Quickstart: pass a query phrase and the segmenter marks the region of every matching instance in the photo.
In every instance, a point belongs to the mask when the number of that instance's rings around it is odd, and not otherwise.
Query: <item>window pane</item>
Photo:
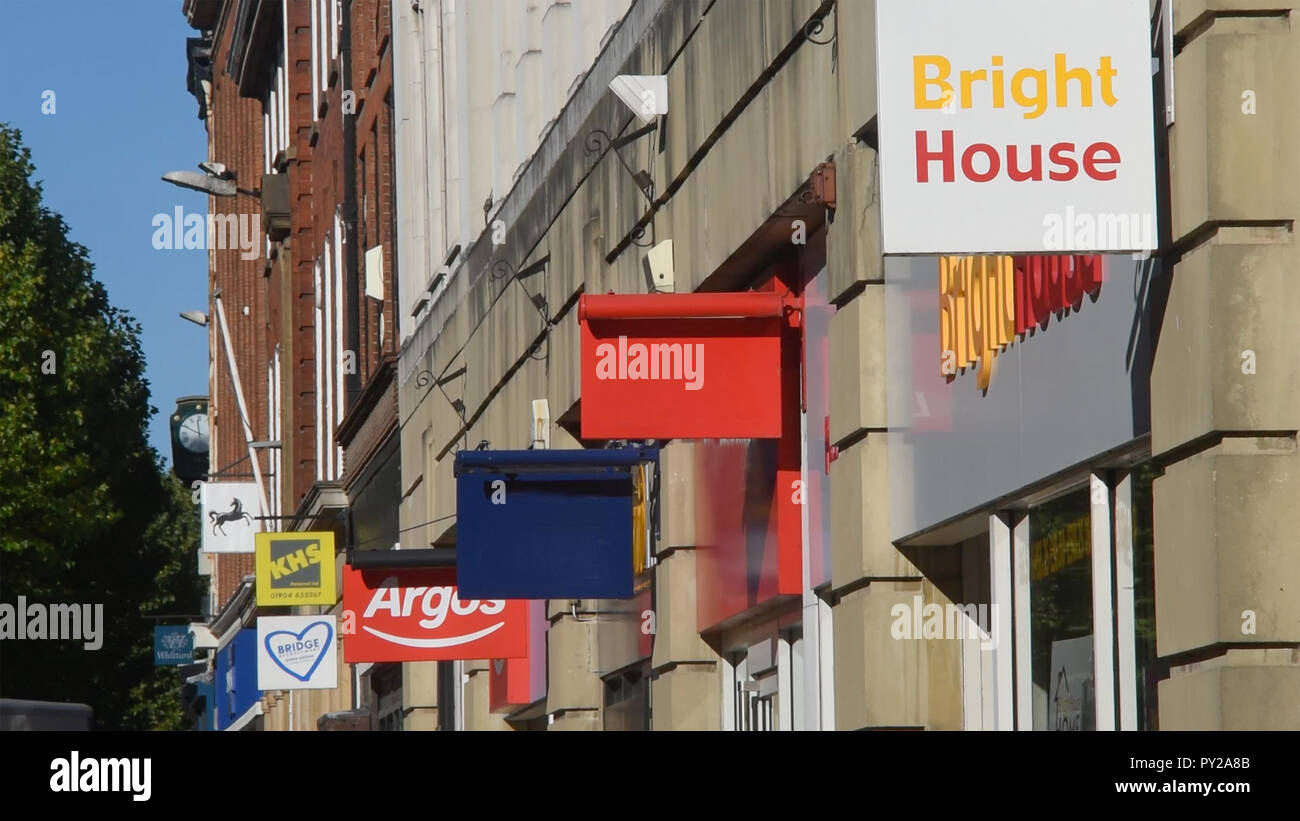
[[[603,728],[608,731],[648,731],[650,727],[650,713],[648,669],[633,668],[604,679],[604,697]]]
[[[1158,730],[1157,682],[1168,674],[1156,655],[1154,564],[1154,544],[1152,506],[1152,483],[1158,472],[1153,463],[1148,462],[1138,466],[1132,470],[1133,552],[1137,710],[1138,730]]]
[[[1030,510],[1030,600],[1033,700],[1033,726],[1035,730],[1090,730],[1096,728],[1093,704],[1091,538],[1091,506],[1086,487]]]

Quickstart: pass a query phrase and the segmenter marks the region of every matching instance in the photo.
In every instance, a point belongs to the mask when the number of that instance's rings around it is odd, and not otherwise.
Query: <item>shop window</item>
[[[604,730],[629,731],[648,731],[650,727],[650,707],[649,668],[648,663],[642,663],[604,678],[604,699],[603,726]]]
[[[751,637],[749,647],[725,654],[726,662],[723,679],[723,730],[758,731],[808,729],[806,718],[800,713],[806,694],[803,679],[806,661],[801,624],[778,630],[774,626],[767,637],[755,642]]]
[[[1159,472],[1153,463],[1148,462],[1134,468],[1132,472],[1134,619],[1136,667],[1137,730],[1159,730],[1157,691],[1158,680],[1168,676],[1168,664],[1160,662],[1156,652],[1153,508],[1152,503],[1152,482]]]
[[[737,731],[767,731],[775,729],[775,700],[779,686],[779,679],[775,674],[775,669],[762,676],[752,677],[748,671],[748,660],[746,652],[732,655],[731,666],[733,672],[729,685],[732,691],[732,720],[730,729]]]
[[[372,667],[371,678],[375,698],[376,728],[382,731],[399,731],[403,729],[402,687],[401,664],[385,664]]]
[[[963,724],[967,729],[1026,729],[1056,731],[1158,729],[1158,683],[1169,676],[1168,665],[1157,656],[1152,483],[1160,471],[1148,461],[1129,468],[1100,469],[1076,478],[1086,484],[1037,502],[989,515],[990,531],[955,545],[961,561],[949,571],[935,548],[920,548],[918,556],[929,556],[935,567],[924,572],[939,589],[979,617],[970,636],[961,635]],[[1094,542],[1106,546],[1108,555],[1094,555]],[[977,608],[988,603],[988,623]],[[985,642],[990,630],[997,633],[990,648]]]
[[[1086,487],[1030,509],[1029,517],[1030,552],[1030,631],[1033,713],[1033,730],[1095,730],[1093,671],[1093,630],[1091,540],[1091,504]]]

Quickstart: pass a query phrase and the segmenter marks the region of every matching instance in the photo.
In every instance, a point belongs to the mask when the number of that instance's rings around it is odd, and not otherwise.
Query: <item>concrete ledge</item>
[[[592,632],[595,628],[595,622],[575,620],[572,616],[561,616],[552,623],[547,636],[548,687],[546,701],[547,713],[554,713],[569,710],[598,709],[602,702],[603,692],[600,678],[593,672],[595,637]]]
[[[656,577],[654,610],[656,619],[652,661],[652,668],[657,670],[673,662],[716,662],[718,657],[697,632],[697,614],[695,554],[694,550],[679,550],[662,560],[655,569]]]
[[[1294,317],[1300,314],[1300,291],[1293,287],[1293,272],[1300,268],[1300,248],[1293,233],[1280,228],[1229,227],[1186,255],[1173,271],[1158,345],[1154,353],[1151,377],[1152,451],[1158,456],[1215,431],[1293,431],[1300,428],[1300,402],[1295,401],[1295,386],[1300,383],[1300,347],[1295,343]]]
[[[1300,89],[1300,28],[1291,14],[1290,26],[1285,12],[1268,15],[1220,17],[1208,28],[1182,26],[1181,36],[1197,33],[1175,57],[1175,122],[1170,132],[1173,235],[1178,240],[1205,222],[1243,220],[1294,219],[1300,209],[1300,155],[1293,151],[1260,150],[1262,146],[1295,145],[1300,139],[1300,108],[1293,104]],[[1243,5],[1272,8],[1287,4],[1204,2],[1198,5],[1237,11]],[[1176,19],[1197,20],[1186,16],[1192,3],[1176,3]],[[1254,109],[1250,112],[1246,92],[1253,93]]]
[[[883,430],[888,426],[885,386],[887,382],[885,345],[886,331],[885,306],[885,287],[881,284],[866,285],[862,293],[835,312],[831,317],[828,348],[829,353],[831,442],[841,442],[868,429]]]
[[[946,602],[931,585],[918,582],[876,582],[843,596],[833,608],[835,673],[835,726],[838,731],[875,727],[909,727],[924,726],[933,729],[962,729],[962,714],[959,642],[946,640],[895,639],[891,634],[891,608],[900,604],[912,607],[917,594],[926,602]]]
[[[547,731],[602,731],[602,716],[599,709],[587,710],[567,711],[554,717],[547,727]]]
[[[832,584],[837,590],[864,578],[920,577],[920,573],[889,540],[889,475],[886,433],[873,433],[842,452],[831,466],[830,497]]]
[[[657,676],[651,682],[653,730],[721,730],[721,673],[717,664],[691,664],[678,666]]]
[[[1244,665],[1227,663],[1182,674],[1175,673],[1168,679],[1160,682],[1158,687],[1160,730],[1300,730],[1300,699],[1295,698],[1300,689],[1300,650],[1280,650],[1274,651],[1281,663]]]
[[[884,282],[883,260],[881,256],[881,223],[877,153],[867,145],[851,142],[837,150],[834,156],[836,170],[837,208],[834,220],[827,229],[828,300],[840,304],[865,282]],[[880,327],[881,341],[884,333],[883,323]]]
[[[1226,439],[1213,447],[1167,467],[1164,475],[1153,480],[1158,654],[1166,657],[1221,643],[1264,642],[1300,642],[1300,504],[1300,454],[1292,437]],[[1254,634],[1243,634],[1244,610],[1254,613]]]

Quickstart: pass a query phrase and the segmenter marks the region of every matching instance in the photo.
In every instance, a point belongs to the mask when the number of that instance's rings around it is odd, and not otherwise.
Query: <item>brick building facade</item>
[[[186,0],[182,12],[198,33],[191,50],[191,84],[208,130],[207,160],[224,164],[242,189],[257,189],[260,196],[210,197],[211,214],[238,212],[261,223],[256,259],[244,260],[236,250],[213,250],[210,261],[211,291],[221,297],[270,509],[264,521],[264,530],[333,530],[340,549],[350,544],[355,528],[374,544],[397,540],[396,500],[372,493],[352,520],[349,495],[377,485],[372,462],[395,451],[396,399],[390,384],[396,350],[395,283],[390,28],[389,0],[266,2],[255,0]],[[211,481],[249,481],[252,473],[214,297],[211,306]],[[252,553],[212,555],[213,609],[221,646],[255,622],[256,608],[230,612],[243,601],[236,594],[254,568]],[[346,685],[295,715],[309,729],[320,714],[353,706],[349,674]],[[246,726],[279,726],[288,721],[283,695],[267,693]]]

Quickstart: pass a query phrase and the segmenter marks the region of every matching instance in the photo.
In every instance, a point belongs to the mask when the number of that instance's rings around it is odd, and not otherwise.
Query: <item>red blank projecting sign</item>
[[[781,335],[786,324],[784,299],[777,293],[745,292],[666,295],[583,295],[579,302],[582,380],[581,434],[584,439],[709,438],[779,438],[781,434]]]

